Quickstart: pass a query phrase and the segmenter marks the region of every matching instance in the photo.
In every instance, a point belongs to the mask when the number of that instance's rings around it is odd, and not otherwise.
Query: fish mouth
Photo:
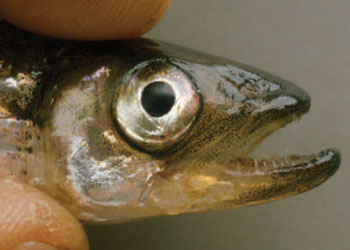
[[[259,160],[251,158],[240,158],[232,159],[225,164],[210,164],[206,166],[206,163],[201,162],[197,163],[198,168],[175,174],[158,176],[156,182],[161,183],[160,187],[162,191],[153,190],[152,195],[158,203],[157,206],[161,208],[164,214],[171,215],[185,213],[192,213],[214,211],[256,205],[266,203],[285,198],[307,191],[321,184],[334,174],[339,167],[341,161],[341,157],[338,150],[330,148],[322,151],[318,154],[304,155],[292,155]]]
[[[258,160],[250,158],[242,158],[230,163],[235,167],[225,172],[232,176],[236,176],[243,179],[251,179],[237,190],[239,194],[238,205],[253,205],[280,199],[300,193],[304,192],[321,184],[335,173],[339,167],[341,161],[341,157],[339,151],[333,148],[324,150],[317,154],[305,155],[291,155],[283,157],[276,157],[268,159]],[[238,166],[244,166],[244,170],[236,168]]]
[[[247,156],[258,144],[268,136],[291,122],[300,119],[302,115],[308,112],[310,108],[311,100],[308,94],[303,90],[292,83],[285,81],[283,84],[284,88],[278,91],[266,94],[259,97],[258,105],[253,112],[256,117],[255,123],[259,128],[248,136],[242,146],[239,150],[233,153],[227,152],[224,157],[229,161],[220,161],[221,167],[221,173],[215,177],[218,183],[224,183],[230,187],[225,191],[219,184],[217,187],[211,186],[215,193],[235,194],[234,198],[223,195],[220,199],[221,201],[212,204],[214,209],[230,207],[237,207],[255,205],[281,199],[304,192],[320,185],[335,173],[339,167],[341,162],[341,156],[339,150],[332,148],[326,149],[318,153],[306,155],[293,155],[267,158],[259,160]],[[199,211],[197,206],[192,206],[193,211]]]
[[[263,94],[246,101],[253,105],[250,116],[245,125],[244,139],[229,148],[225,153],[219,154],[215,150],[223,145],[228,145],[233,139],[226,134],[217,144],[211,145],[209,149],[196,158],[177,161],[175,165],[156,177],[155,183],[159,184],[153,191],[151,195],[165,214],[173,214],[210,211],[261,204],[289,197],[309,190],[321,184],[335,173],[339,167],[341,160],[339,151],[331,148],[324,150],[317,154],[303,155],[293,155],[257,160],[246,155],[269,135],[289,123],[299,118],[309,110],[311,101],[307,93],[290,82],[283,82],[283,88],[276,91]],[[234,131],[242,130],[242,124],[238,124]]]

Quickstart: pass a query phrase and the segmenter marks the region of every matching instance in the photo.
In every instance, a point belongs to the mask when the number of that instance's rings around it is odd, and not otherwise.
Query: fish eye
[[[161,151],[178,142],[190,129],[197,115],[200,108],[200,97],[194,84],[186,72],[178,67],[164,60],[153,60],[138,65],[128,72],[117,87],[113,102],[113,114],[120,132],[124,134],[130,141],[147,151]]]
[[[173,106],[175,102],[175,94],[171,86],[165,82],[156,81],[150,84],[144,88],[142,95],[141,102],[143,107],[147,113],[154,117],[160,117],[164,115],[170,111]]]

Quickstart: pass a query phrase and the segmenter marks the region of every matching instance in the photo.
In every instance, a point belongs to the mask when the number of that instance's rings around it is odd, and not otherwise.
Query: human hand
[[[20,27],[36,33],[60,38],[80,40],[104,40],[133,37],[141,35],[153,27],[160,19],[168,7],[171,0],[62,0],[58,1],[46,0],[0,0],[0,17]],[[83,250],[89,248],[86,234],[81,224],[62,206],[56,201],[35,188],[9,180],[6,176],[2,175],[0,163],[0,250],[15,249],[19,250],[28,249],[42,250],[53,249],[72,249]]]

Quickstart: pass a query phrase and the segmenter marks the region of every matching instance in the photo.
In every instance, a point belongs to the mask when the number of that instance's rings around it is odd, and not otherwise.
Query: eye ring
[[[135,67],[126,74],[121,83],[117,88],[113,102],[113,113],[121,132],[135,144],[148,151],[160,151],[165,149],[179,141],[189,130],[195,119],[200,107],[200,97],[195,86],[187,74],[178,67],[164,60],[152,60],[140,64]],[[146,98],[151,102],[158,102],[155,107],[153,103],[146,103],[142,101]],[[149,95],[145,97],[147,90]]]

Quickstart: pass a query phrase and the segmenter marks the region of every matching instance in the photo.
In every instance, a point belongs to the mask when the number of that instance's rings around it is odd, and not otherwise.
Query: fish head
[[[306,92],[292,83],[251,67],[229,60],[168,44],[140,39],[119,42],[118,58],[122,58],[122,66],[101,61],[97,70],[74,87],[70,87],[60,91],[61,98],[55,106],[50,124],[50,134],[53,130],[60,155],[65,155],[64,177],[67,181],[59,184],[59,190],[64,190],[70,198],[60,196],[60,200],[81,220],[99,222],[125,221],[153,216],[217,210],[259,204],[283,198],[306,191],[320,184],[333,174],[340,164],[340,155],[337,150],[327,149],[318,154],[306,155],[293,155],[260,160],[247,157],[248,153],[270,134],[305,114],[310,109],[310,98]]]

